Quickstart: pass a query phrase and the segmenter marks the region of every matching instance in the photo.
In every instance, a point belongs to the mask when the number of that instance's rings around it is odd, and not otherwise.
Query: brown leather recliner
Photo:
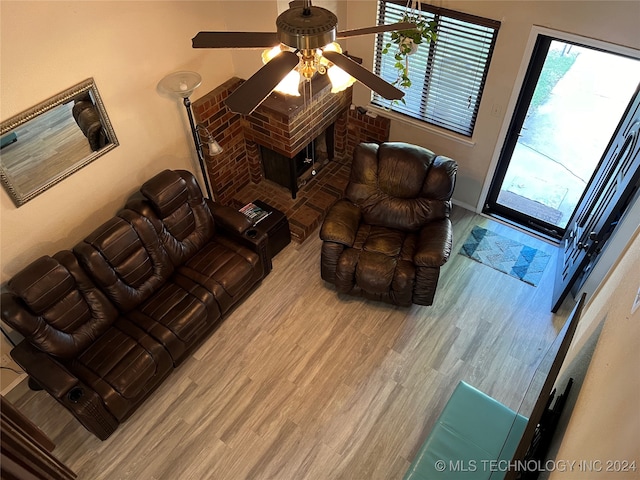
[[[414,304],[429,305],[433,303],[441,266],[449,259],[452,243],[452,226],[449,217],[458,164],[450,158],[436,155],[428,149],[400,142],[388,142],[381,144],[361,144],[355,148],[349,183],[344,198],[337,201],[327,213],[320,231],[320,236],[323,241],[321,256],[321,275],[324,280],[333,284],[338,292],[403,306]]]
[[[242,213],[204,199],[192,173],[165,170],[144,184],[139,194],[133,196],[123,210],[96,229],[70,251],[66,250],[37,259],[10,279],[1,300],[2,319],[23,335],[24,339],[11,351],[11,355],[35,383],[43,388],[64,406],[90,431],[104,440],[130,415],[173,369],[211,333],[227,312],[240,302],[270,271],[266,234],[254,234],[251,222]]]

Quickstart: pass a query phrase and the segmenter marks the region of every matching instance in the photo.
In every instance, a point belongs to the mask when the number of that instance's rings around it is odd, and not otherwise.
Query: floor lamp
[[[204,126],[195,123],[191,106],[190,96],[193,92],[201,83],[201,77],[197,72],[184,71],[180,71],[168,75],[161,80],[158,85],[160,89],[178,98],[182,98],[186,109],[198,159],[205,185],[208,198],[213,199],[213,195],[209,180],[208,174],[204,159],[204,153],[202,147],[203,143],[199,131],[203,131],[209,150],[210,155],[216,155],[221,153],[223,149]]]

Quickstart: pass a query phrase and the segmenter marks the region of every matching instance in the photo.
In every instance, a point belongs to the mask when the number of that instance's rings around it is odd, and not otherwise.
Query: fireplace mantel
[[[352,95],[352,88],[335,94],[331,93],[331,85],[325,75],[317,75],[311,82],[312,95],[310,101],[305,102],[305,97],[304,93],[298,97],[285,95],[274,92],[250,115],[245,118],[245,139],[266,147],[290,158],[294,157],[315,138],[337,120],[342,114],[345,118],[343,131],[336,131],[336,143],[342,145],[346,136],[346,114],[351,103]],[[301,90],[306,89],[305,93],[309,96],[309,85],[302,83]]]
[[[252,114],[243,118],[244,134],[247,145],[247,155],[249,162],[249,171],[252,181],[258,183],[265,174],[261,160],[261,146],[289,159],[288,166],[290,180],[284,186],[291,190],[292,198],[296,198],[297,187],[296,172],[296,156],[323,132],[327,131],[327,150],[332,161],[334,155],[341,157],[345,154],[347,131],[347,120],[352,98],[352,87],[338,93],[331,93],[331,85],[325,75],[317,75],[312,81],[301,85],[301,96],[297,97],[273,92],[265,100]]]

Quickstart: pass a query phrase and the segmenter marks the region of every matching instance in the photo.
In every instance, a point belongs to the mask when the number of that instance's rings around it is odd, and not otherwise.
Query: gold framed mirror
[[[0,178],[5,189],[17,208],[119,145],[118,141],[93,78],[89,78],[0,124]]]

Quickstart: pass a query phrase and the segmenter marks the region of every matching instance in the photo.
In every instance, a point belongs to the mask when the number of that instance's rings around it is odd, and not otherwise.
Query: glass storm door
[[[500,217],[556,241],[562,239],[568,225],[596,170],[640,80],[640,60],[539,34],[489,191],[483,212]]]

